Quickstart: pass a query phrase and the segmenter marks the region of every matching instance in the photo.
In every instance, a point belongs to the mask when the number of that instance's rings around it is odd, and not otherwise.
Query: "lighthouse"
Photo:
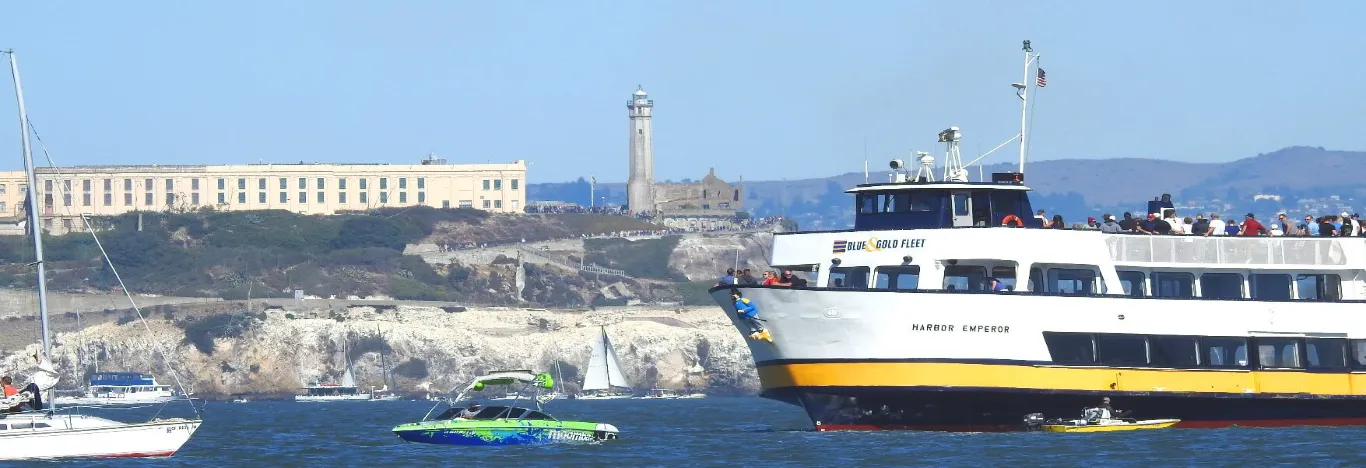
[[[652,131],[651,121],[653,101],[649,99],[645,90],[638,86],[627,105],[629,120],[629,173],[627,185],[627,193],[628,209],[637,213],[654,211]]]

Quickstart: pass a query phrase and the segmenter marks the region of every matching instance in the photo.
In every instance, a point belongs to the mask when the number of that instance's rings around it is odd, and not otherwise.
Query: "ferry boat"
[[[735,292],[756,305],[773,342],[747,339],[765,396],[802,407],[818,430],[903,429],[961,431],[1018,430],[1027,414],[1069,414],[1107,398],[1140,419],[1179,419],[1175,427],[1366,425],[1366,320],[1366,240],[1359,238],[1265,237],[1108,234],[1090,230],[1045,229],[1033,213],[1024,176],[1026,125],[1021,121],[1019,171],[993,174],[989,182],[969,182],[956,149],[961,135],[955,127],[939,135],[948,148],[942,179],[934,181],[933,159],[922,155],[920,172],[911,176],[898,160],[890,165],[898,172],[885,183],[866,183],[852,188],[855,213],[853,230],[775,234],[769,264],[810,277],[808,287],[746,285],[712,288],[711,294],[745,336],[751,329],[736,316]],[[1025,107],[1033,55],[1026,41],[1025,83],[1014,84]],[[1148,203],[1150,214],[1174,210],[1169,196]],[[996,278],[1005,288],[989,287]]]
[[[54,403],[64,406],[123,406],[166,403],[175,399],[179,396],[171,386],[159,384],[151,374],[132,372],[97,372],[92,374],[86,391],[83,395],[69,396],[56,396]]]
[[[368,392],[361,392],[356,385],[352,371],[349,364],[343,375],[340,383],[317,383],[304,387],[304,394],[295,395],[295,402],[325,402],[348,401],[367,401],[372,399],[372,395]]]

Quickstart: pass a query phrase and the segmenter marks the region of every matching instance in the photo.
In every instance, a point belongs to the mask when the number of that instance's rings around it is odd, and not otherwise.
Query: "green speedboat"
[[[464,407],[455,406],[470,392],[482,390],[485,385],[522,385],[521,395],[528,389],[554,389],[554,380],[548,373],[534,373],[530,371],[504,371],[476,378],[453,399],[444,399],[431,409],[421,422],[403,424],[393,428],[393,432],[405,441],[438,444],[461,445],[513,445],[576,442],[591,442],[617,439],[618,429],[610,424],[558,420],[542,411],[540,398],[517,398],[510,406]],[[528,401],[534,408],[514,406],[519,402]],[[443,406],[449,408],[435,416],[431,415]]]

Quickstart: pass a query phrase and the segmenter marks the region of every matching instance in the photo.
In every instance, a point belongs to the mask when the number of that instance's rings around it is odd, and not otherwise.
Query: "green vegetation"
[[[692,281],[678,284],[677,289],[681,301],[683,305],[692,306],[712,306],[716,304],[709,292],[710,288],[716,285],[716,281],[708,280],[702,281]]]
[[[687,279],[681,274],[669,267],[669,259],[681,239],[679,235],[671,235],[656,239],[642,239],[633,241],[621,238],[595,238],[585,239],[586,261],[603,266],[621,270],[632,277],[682,281]]]

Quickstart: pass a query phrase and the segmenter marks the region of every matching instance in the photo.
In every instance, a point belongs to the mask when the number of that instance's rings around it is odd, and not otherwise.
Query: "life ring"
[[[1022,220],[1017,216],[1011,214],[1004,217],[1001,223],[1002,226],[1006,226],[1012,222],[1015,224],[1015,227],[1023,227]]]

